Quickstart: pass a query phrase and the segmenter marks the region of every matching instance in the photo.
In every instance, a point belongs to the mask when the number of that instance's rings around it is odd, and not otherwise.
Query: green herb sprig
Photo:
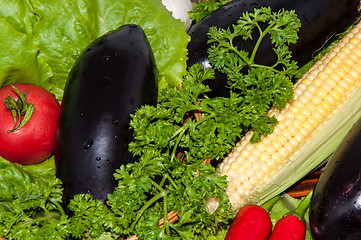
[[[297,72],[297,65],[291,58],[287,45],[296,41],[299,22],[293,11],[271,12],[270,8],[262,8],[252,13],[245,14],[231,30],[211,28],[209,35],[212,46],[209,50],[210,61],[216,69],[227,75],[230,85],[230,96],[210,98],[206,95],[212,90],[203,82],[214,78],[214,69],[204,69],[199,65],[192,66],[183,80],[181,89],[173,88],[164,90],[160,95],[157,107],[143,105],[132,117],[131,126],[134,130],[134,140],[130,145],[130,151],[140,158],[139,162],[122,167],[116,174],[119,184],[116,195],[111,196],[109,201],[111,206],[116,206],[122,217],[122,222],[130,223],[124,228],[144,239],[155,237],[178,238],[209,236],[223,230],[232,215],[226,193],[226,179],[218,175],[212,163],[223,158],[234,146],[236,141],[247,131],[252,129],[254,133],[251,140],[255,142],[272,131],[277,121],[273,116],[268,116],[267,112],[273,105],[282,109],[293,96],[293,78]],[[255,57],[259,44],[268,33],[271,37],[278,60],[273,66],[265,66],[255,63]],[[250,54],[239,50],[233,44],[233,38],[241,37],[245,40],[251,38],[253,29],[258,30],[260,37],[255,42],[254,51]],[[157,224],[161,217],[166,217],[170,210],[180,211],[179,220],[173,224],[166,222],[161,229]],[[210,214],[207,210],[205,199],[209,197],[219,198],[221,203],[214,214]],[[267,23],[265,29],[260,28],[260,23]],[[205,159],[211,159],[211,164],[204,164]],[[136,212],[135,216],[129,216],[130,212]],[[215,217],[219,214],[223,217]]]
[[[230,93],[228,97],[208,97],[210,89],[204,82],[215,78],[215,69],[205,69],[196,64],[190,68],[182,83],[182,88],[166,88],[160,94],[157,106],[142,106],[131,117],[130,127],[134,130],[134,141],[128,146],[131,153],[139,158],[138,162],[123,166],[113,175],[119,184],[108,198],[107,206],[87,194],[76,195],[70,202],[69,208],[74,214],[70,217],[66,216],[59,205],[61,193],[58,183],[50,181],[53,185],[46,185],[39,195],[31,195],[36,200],[24,206],[20,204],[15,207],[3,206],[10,212],[5,216],[0,210],[0,236],[9,236],[17,231],[26,234],[26,223],[31,222],[32,234],[38,233],[36,239],[64,239],[68,238],[83,239],[114,239],[125,238],[136,235],[141,239],[213,239],[217,238],[222,239],[232,220],[233,214],[226,191],[227,183],[226,176],[221,176],[216,169],[217,162],[224,158],[246,131],[253,130],[252,141],[256,142],[264,135],[272,132],[277,120],[267,114],[268,110],[275,105],[281,110],[293,96],[292,79],[297,72],[297,66],[292,60],[287,45],[297,39],[296,33],[299,26],[296,16],[293,11],[281,11],[274,13],[265,7],[243,15],[238,24],[228,29],[220,29],[212,28],[209,33],[211,47],[209,51],[210,61],[217,70],[227,75]],[[258,45],[268,34],[275,45],[274,50],[279,60],[272,66],[264,66],[255,62]],[[253,30],[257,30],[260,38],[255,41],[255,47],[252,53],[242,51],[232,44],[235,38],[251,39]],[[13,195],[9,192],[18,188],[13,188],[4,196],[15,202],[22,200],[21,190]],[[219,204],[214,212],[209,209],[207,203],[208,197],[218,200]],[[167,213],[174,210],[178,215],[177,221],[172,223],[167,220]],[[41,224],[32,224],[39,211],[44,213]],[[53,232],[40,232],[45,226]],[[26,239],[26,235],[18,237],[13,235],[13,239]],[[159,226],[160,218],[165,218],[163,226]],[[24,208],[31,210],[32,215],[28,213],[24,214]],[[56,218],[50,217],[54,211],[58,214]],[[3,197],[0,207],[6,202]],[[1,220],[8,215],[8,221]],[[3,169],[12,168],[6,165]],[[7,179],[4,186],[11,180]]]
[[[36,239],[65,239],[68,235],[68,219],[61,206],[61,198],[62,190],[60,180],[53,175],[35,175],[23,169],[21,165],[11,163],[0,158],[0,236],[9,239],[25,239],[29,240]],[[45,165],[44,169],[49,166]]]
[[[219,29],[215,27],[211,27],[208,34],[209,38],[208,43],[212,45],[208,50],[210,63],[216,69],[227,76],[229,86],[231,92],[237,93],[239,98],[243,98],[241,106],[243,109],[245,120],[242,122],[246,129],[253,129],[254,133],[251,139],[252,142],[257,142],[263,134],[267,134],[273,131],[273,126],[278,122],[272,116],[268,116],[267,112],[272,106],[276,106],[280,109],[284,108],[287,102],[293,98],[293,80],[297,78],[298,70],[297,63],[291,59],[292,56],[288,46],[292,43],[295,43],[298,38],[297,33],[300,26],[300,21],[294,11],[281,10],[277,12],[272,12],[271,8],[264,7],[253,11],[244,13],[237,23],[226,29]],[[275,62],[270,66],[260,64],[256,62],[256,55],[260,54],[259,47],[262,41],[267,41],[268,36],[273,46],[274,53],[277,57]],[[239,48],[235,42],[240,41],[251,41],[254,45],[253,51],[249,53]],[[255,40],[254,36],[259,36]]]
[[[197,23],[205,17],[209,15],[219,8],[220,7],[226,4],[230,0],[200,0],[202,1],[194,2],[193,4],[193,8],[189,13],[190,18],[196,23]]]

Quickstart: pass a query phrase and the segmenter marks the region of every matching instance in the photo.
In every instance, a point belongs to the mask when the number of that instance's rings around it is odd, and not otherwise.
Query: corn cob
[[[261,203],[282,192],[318,166],[333,152],[352,125],[361,116],[361,30],[361,23],[358,23],[353,29],[313,66],[309,70],[294,86],[294,99],[280,112],[276,107],[270,110],[268,115],[275,116],[278,122],[271,134],[262,137],[260,142],[254,144],[249,141],[253,132],[248,132],[236,145],[234,149],[224,160],[220,165],[221,175],[227,175],[228,182],[227,194],[235,211],[246,203]]]

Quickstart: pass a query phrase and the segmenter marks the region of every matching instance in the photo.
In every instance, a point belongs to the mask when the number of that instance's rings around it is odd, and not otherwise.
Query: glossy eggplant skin
[[[332,36],[343,31],[358,18],[360,0],[256,0],[233,0],[220,8],[210,15],[206,17],[189,29],[188,33],[192,39],[188,45],[188,57],[187,66],[189,67],[194,64],[198,63],[206,67],[211,67],[208,58],[207,50],[209,47],[207,34],[211,26],[222,28],[226,28],[236,23],[240,16],[245,12],[253,12],[254,8],[269,7],[274,11],[278,11],[282,9],[289,10],[294,10],[301,22],[301,27],[298,33],[299,38],[295,44],[289,45],[293,55],[293,60],[297,61],[299,68],[313,58],[313,54],[323,46],[327,41]],[[264,39],[259,48],[255,61],[260,64],[271,66],[276,60],[276,56],[273,51],[270,39]],[[226,87],[226,77],[217,72],[215,81],[210,81],[208,84],[214,92],[213,96],[222,96],[227,95]],[[238,48],[249,52],[253,51],[254,45],[253,41],[243,41],[235,42]],[[259,35],[255,35],[255,38]]]
[[[319,240],[360,240],[361,238],[361,118],[352,128],[330,159],[320,177],[315,187],[311,200],[309,212],[309,216],[310,226],[314,239]]]
[[[142,29],[136,25],[125,25],[104,35],[93,42],[80,54],[69,75],[66,85],[61,105],[61,113],[57,126],[56,147],[55,151],[56,175],[62,180],[64,189],[63,198],[65,210],[72,196],[79,193],[88,193],[106,204],[108,194],[113,192],[116,184],[113,174],[122,164],[132,163],[137,160],[128,152],[128,145],[133,137],[133,133],[129,128],[130,115],[143,104],[156,105],[158,92],[157,83],[157,71],[152,50]]]

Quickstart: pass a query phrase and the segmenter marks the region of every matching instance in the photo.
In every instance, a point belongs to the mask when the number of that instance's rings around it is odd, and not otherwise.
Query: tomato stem
[[[26,97],[28,92],[21,93],[20,90],[13,85],[11,85],[17,93],[18,95],[18,99],[16,100],[13,98],[9,96],[4,99],[4,103],[7,110],[11,112],[14,119],[14,124],[15,122],[13,129],[8,130],[7,132],[10,133],[15,131],[19,129],[25,125],[30,119],[35,109],[34,105],[31,103],[27,103]]]

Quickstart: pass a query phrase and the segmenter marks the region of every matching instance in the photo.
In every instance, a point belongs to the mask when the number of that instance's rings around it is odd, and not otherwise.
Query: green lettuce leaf
[[[38,58],[39,49],[27,35],[18,31],[13,25],[8,24],[4,19],[0,18],[0,43],[1,47],[0,58],[0,86],[6,83],[21,82],[37,83],[37,85],[41,85],[51,77],[52,73],[50,68],[43,60]]]
[[[182,22],[173,18],[170,13],[162,4],[161,0],[124,0],[120,1],[110,0],[60,0],[18,1],[7,1],[0,11],[0,45],[5,47],[0,53],[0,86],[16,82],[27,82],[39,85],[53,92],[60,101],[68,74],[81,51],[94,40],[107,32],[125,24],[136,24],[143,28],[153,50],[159,73],[159,90],[171,86],[180,86],[182,76],[186,73],[186,48],[189,38]]]

